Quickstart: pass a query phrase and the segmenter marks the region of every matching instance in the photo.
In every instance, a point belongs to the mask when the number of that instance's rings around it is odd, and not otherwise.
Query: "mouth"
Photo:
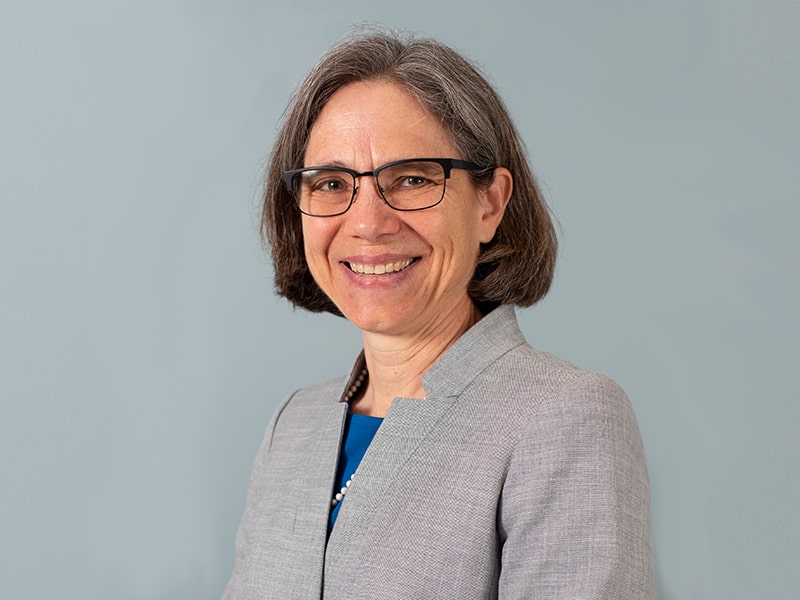
[[[379,275],[395,273],[402,271],[418,260],[418,257],[384,264],[365,264],[350,262],[345,262],[346,266],[355,273],[370,275]]]

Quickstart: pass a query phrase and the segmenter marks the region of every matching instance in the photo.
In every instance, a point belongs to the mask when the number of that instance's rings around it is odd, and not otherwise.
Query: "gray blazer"
[[[272,419],[254,465],[244,516],[238,533],[235,568],[223,596],[225,600],[287,599],[432,599],[639,600],[655,598],[649,532],[649,490],[643,448],[634,415],[623,391],[612,381],[528,346],[519,330],[513,308],[504,305],[487,315],[444,353],[423,378],[427,399],[396,398],[356,473],[329,540],[325,536],[346,406],[341,400],[350,377],[299,390],[283,402]]]

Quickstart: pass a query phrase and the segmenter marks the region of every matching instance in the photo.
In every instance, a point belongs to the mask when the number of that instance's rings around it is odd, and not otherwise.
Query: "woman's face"
[[[390,208],[379,195],[373,176],[359,178],[357,196],[347,213],[332,217],[302,216],[305,257],[315,280],[349,320],[364,331],[394,335],[415,335],[434,330],[452,319],[466,319],[473,307],[467,293],[467,285],[473,275],[480,243],[492,240],[510,191],[510,174],[506,198],[498,203],[491,191],[475,189],[467,171],[454,169],[447,181],[445,197],[439,205],[421,211],[401,212]],[[337,165],[363,172],[396,160],[411,158],[462,158],[437,120],[396,83],[371,81],[349,84],[338,91],[325,105],[310,132],[304,166]]]

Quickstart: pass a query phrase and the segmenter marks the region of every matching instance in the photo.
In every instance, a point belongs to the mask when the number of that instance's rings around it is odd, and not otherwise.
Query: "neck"
[[[356,413],[384,417],[395,397],[424,398],[425,392],[422,382],[422,377],[439,357],[465,332],[483,316],[470,300],[468,309],[449,314],[415,336],[392,336],[363,332],[365,358],[369,375],[367,387],[360,396],[351,403],[351,410]]]

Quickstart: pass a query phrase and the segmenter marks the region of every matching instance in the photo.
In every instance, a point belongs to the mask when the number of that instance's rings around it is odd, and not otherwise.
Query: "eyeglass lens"
[[[414,161],[385,166],[378,169],[375,175],[379,192],[387,203],[393,208],[399,210],[418,210],[431,207],[439,203],[443,197],[445,185],[445,171],[440,163],[427,161]],[[292,184],[293,189],[301,210],[307,214],[321,216],[340,214],[348,209],[355,194],[356,186],[356,177],[350,172],[327,167],[323,168],[303,170],[295,175]]]

